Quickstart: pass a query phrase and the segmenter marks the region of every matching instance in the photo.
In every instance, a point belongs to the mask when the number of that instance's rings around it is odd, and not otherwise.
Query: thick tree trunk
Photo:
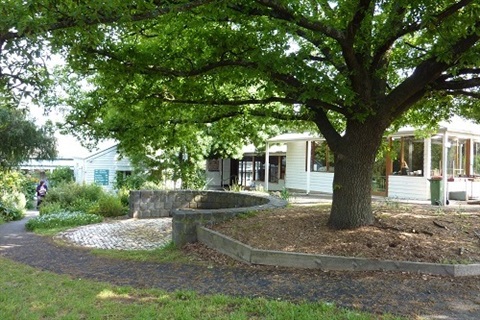
[[[351,229],[372,224],[374,220],[371,205],[371,190],[372,172],[376,154],[381,141],[381,134],[376,133],[364,126],[355,130],[355,134],[351,135],[345,139],[335,153],[335,170],[333,184],[333,191],[332,206],[329,221],[330,227],[337,229]]]

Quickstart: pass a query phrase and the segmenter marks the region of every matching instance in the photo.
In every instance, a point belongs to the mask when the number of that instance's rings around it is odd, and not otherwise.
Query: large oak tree
[[[138,149],[162,149],[183,148],[188,155],[199,149],[217,152],[227,149],[228,144],[258,139],[257,133],[266,131],[269,127],[314,124],[326,139],[335,157],[335,172],[330,225],[335,228],[352,228],[372,223],[370,185],[375,157],[386,129],[413,114],[425,121],[439,120],[454,112],[478,115],[480,13],[480,4],[473,0],[365,0],[319,1],[250,0],[246,1],[209,1],[149,2],[141,13],[132,10],[128,1],[110,10],[95,10],[92,19],[83,19],[81,27],[69,28],[76,24],[62,17],[64,24],[50,25],[49,39],[55,49],[65,54],[70,65],[76,73],[90,80],[92,88],[86,92],[76,91],[70,103],[74,108],[69,120],[75,131],[95,136],[117,138],[126,152],[136,153]],[[68,16],[66,9],[56,2],[45,1],[64,16]],[[121,9],[128,14],[117,23]],[[77,10],[88,15],[88,7]]]

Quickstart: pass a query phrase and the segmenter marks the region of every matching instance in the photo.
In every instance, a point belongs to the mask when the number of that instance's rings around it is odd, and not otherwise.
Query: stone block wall
[[[173,217],[172,225],[173,229],[172,238],[174,243],[178,246],[197,241],[196,228],[197,225],[209,225],[230,219],[236,215],[247,212],[283,207],[287,205],[286,201],[269,195],[249,192],[205,191],[188,190],[170,191],[157,190],[153,191],[141,190],[130,192],[130,217],[137,218]]]

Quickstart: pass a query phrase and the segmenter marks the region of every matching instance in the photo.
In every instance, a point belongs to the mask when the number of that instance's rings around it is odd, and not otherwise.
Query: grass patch
[[[171,242],[169,244],[163,247],[152,250],[116,250],[94,249],[92,251],[93,254],[106,257],[122,260],[127,260],[147,262],[168,263],[190,263],[195,261],[195,258],[190,256],[186,255]]]
[[[46,230],[50,230],[49,233],[53,229],[66,228],[79,226],[102,222],[104,217],[92,214],[88,214],[81,212],[62,212],[58,213],[44,214],[39,216],[31,219],[25,225],[27,230],[33,231]]]
[[[0,313],[3,319],[21,319],[25,320],[36,319],[157,319],[299,319],[378,319],[380,315],[373,315],[337,308],[332,304],[310,303],[295,303],[263,299],[236,298],[220,295],[202,296],[190,291],[179,291],[171,293],[155,289],[142,289],[114,286],[110,284],[81,279],[72,279],[67,276],[41,271],[0,257]],[[401,319],[385,315],[382,319]]]

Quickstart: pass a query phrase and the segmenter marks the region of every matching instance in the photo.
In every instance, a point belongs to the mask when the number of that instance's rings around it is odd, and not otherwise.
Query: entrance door
[[[231,159],[230,168],[230,174],[229,185],[231,186],[235,185],[239,183],[239,160],[235,159]]]

